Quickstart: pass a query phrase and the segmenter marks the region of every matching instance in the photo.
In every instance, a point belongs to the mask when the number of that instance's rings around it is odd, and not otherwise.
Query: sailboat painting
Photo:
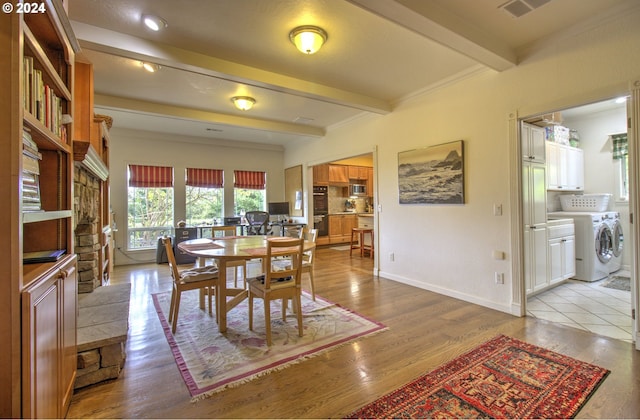
[[[399,204],[464,204],[464,163],[463,140],[436,145],[430,147],[400,152],[398,157]]]

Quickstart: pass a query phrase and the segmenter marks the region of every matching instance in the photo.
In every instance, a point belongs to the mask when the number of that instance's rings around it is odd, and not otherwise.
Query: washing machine
[[[575,232],[575,243],[576,275],[572,278],[580,280],[592,282],[607,277],[611,272],[611,261],[614,255],[613,248],[613,236],[608,219],[608,212],[569,212],[563,211],[547,213],[549,219],[571,218],[574,220]]]
[[[620,221],[620,214],[617,212],[607,212],[605,221],[611,230],[612,238],[612,256],[609,265],[609,273],[615,272],[621,269],[621,265],[624,240],[624,234],[621,222]]]

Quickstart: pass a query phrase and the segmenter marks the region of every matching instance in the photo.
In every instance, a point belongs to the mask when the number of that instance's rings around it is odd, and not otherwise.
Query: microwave
[[[351,191],[351,195],[358,196],[365,196],[367,193],[366,189],[366,185],[362,184],[351,184],[350,187]]]

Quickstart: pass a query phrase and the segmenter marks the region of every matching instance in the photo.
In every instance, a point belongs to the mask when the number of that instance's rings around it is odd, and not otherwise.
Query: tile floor
[[[632,342],[631,292],[602,287],[608,278],[594,282],[586,282],[575,280],[569,280],[559,286],[527,299],[527,315],[590,331],[594,333],[622,340]],[[614,275],[630,276],[628,272],[618,272]]]

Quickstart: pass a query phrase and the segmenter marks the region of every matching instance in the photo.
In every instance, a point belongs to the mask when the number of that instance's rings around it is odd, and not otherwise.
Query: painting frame
[[[465,183],[464,140],[458,140],[427,147],[398,152],[398,174],[399,204],[447,204],[460,205],[465,204]]]
[[[289,216],[296,217],[304,217],[303,196],[303,186],[302,165],[298,165],[296,166],[285,169],[285,198],[290,204]]]

